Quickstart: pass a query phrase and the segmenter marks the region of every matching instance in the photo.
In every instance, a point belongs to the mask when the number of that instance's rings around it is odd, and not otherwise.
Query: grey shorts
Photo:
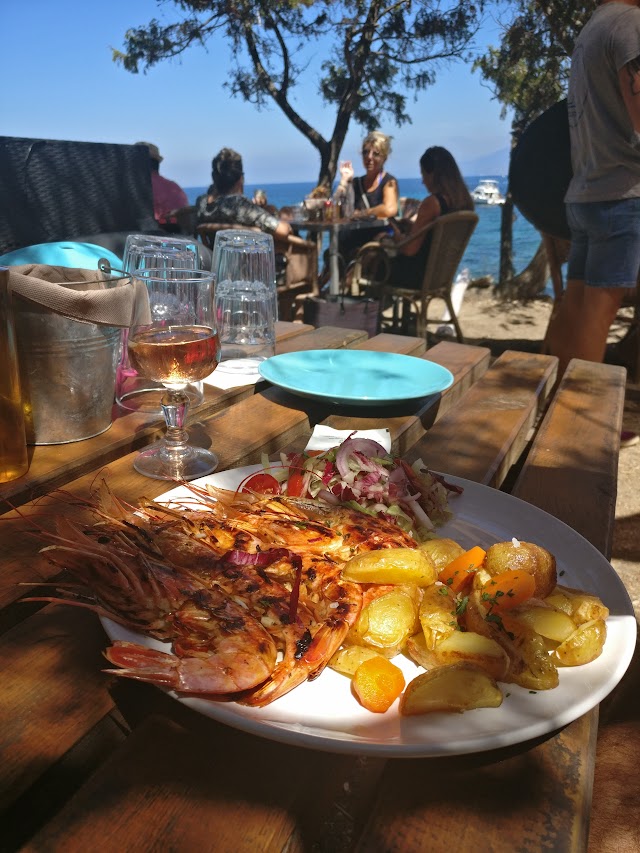
[[[640,269],[640,197],[615,201],[580,203],[566,203],[567,217],[571,232],[571,248],[568,260],[567,279],[583,281],[588,285],[595,287],[635,287]]]

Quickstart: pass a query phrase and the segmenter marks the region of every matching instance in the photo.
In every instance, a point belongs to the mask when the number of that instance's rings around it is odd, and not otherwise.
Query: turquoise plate
[[[292,393],[314,399],[354,405],[387,405],[421,398],[443,391],[453,384],[453,376],[449,370],[433,362],[411,356],[374,351],[341,349],[343,350],[312,350],[282,354],[269,358],[258,366],[262,377]]]

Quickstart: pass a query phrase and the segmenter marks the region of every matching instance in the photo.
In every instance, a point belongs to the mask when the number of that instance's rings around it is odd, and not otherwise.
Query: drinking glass
[[[215,297],[215,311],[221,350],[220,371],[243,376],[258,375],[258,364],[275,353],[275,325],[277,318],[277,298],[275,272],[275,255],[273,238],[270,234],[238,230],[228,230],[217,234],[214,248],[212,269],[216,278]]]
[[[201,380],[216,368],[220,353],[213,306],[214,279],[212,272],[168,267],[135,270],[131,278],[145,284],[150,310],[139,325],[130,326],[128,338],[128,353],[132,366],[140,373],[161,384],[164,389],[161,404],[167,427],[165,438],[140,453],[134,463],[135,469],[144,475],[158,479],[189,480],[213,472],[219,461],[213,452],[188,444],[188,434],[184,426],[190,402],[186,389],[189,383]]]
[[[198,269],[200,265],[198,247],[194,240],[187,238],[175,238],[153,235],[129,234],[126,241],[123,259],[123,270],[130,273],[137,269],[166,267],[190,269]],[[163,386],[138,373],[131,364],[128,355],[127,340],[128,330],[124,330],[122,337],[122,345],[116,377],[116,401],[122,408],[132,411],[161,414],[160,398],[163,392]],[[199,405],[204,399],[203,381],[190,383],[186,390],[190,398],[192,407]]]

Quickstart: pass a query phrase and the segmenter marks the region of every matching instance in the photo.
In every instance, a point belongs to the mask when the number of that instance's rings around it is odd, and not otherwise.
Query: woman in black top
[[[420,160],[420,167],[423,184],[430,194],[422,201],[414,218],[391,223],[394,231],[393,238],[395,242],[403,241],[442,215],[457,211],[474,209],[473,201],[455,160],[448,150],[438,145],[426,150]],[[398,250],[398,255],[393,259],[390,280],[396,286],[419,288],[429,251],[431,234],[427,234],[409,241]]]
[[[349,198],[353,208],[352,218],[383,219],[396,216],[398,212],[398,184],[396,178],[385,171],[385,163],[391,151],[390,137],[378,131],[373,131],[364,139],[362,147],[363,164],[366,171],[362,177],[354,177],[354,170],[350,161],[343,162],[340,167],[341,178],[334,198]],[[340,253],[345,261],[349,261],[357,248],[376,237],[380,232],[380,225],[372,224],[372,228],[361,229],[340,235]]]

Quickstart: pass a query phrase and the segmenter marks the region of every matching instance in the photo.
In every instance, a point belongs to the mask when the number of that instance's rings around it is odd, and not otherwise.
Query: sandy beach
[[[493,288],[470,288],[466,291],[459,318],[466,342],[489,347],[495,357],[507,349],[534,351],[539,350],[543,340],[551,311],[551,300],[539,299],[525,303],[500,301],[493,294]],[[612,564],[627,587],[636,611],[636,615],[640,617],[640,492],[637,487],[640,480],[640,444],[621,450],[619,459],[618,490]],[[624,429],[640,432],[640,384],[633,384],[628,379],[624,418]],[[624,324],[617,324],[611,329],[609,350],[606,360],[611,363],[619,363],[613,345],[624,335]]]

